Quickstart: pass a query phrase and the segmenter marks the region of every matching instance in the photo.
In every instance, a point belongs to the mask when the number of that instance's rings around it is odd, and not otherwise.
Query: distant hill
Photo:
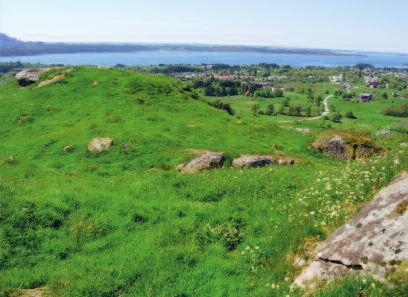
[[[333,50],[319,49],[301,49],[268,47],[229,45],[200,45],[178,44],[152,44],[130,43],[60,43],[38,42],[25,42],[11,37],[3,33],[0,33],[0,56],[19,56],[49,54],[76,53],[120,52],[152,51],[161,50],[173,50],[223,52],[246,52],[269,53],[292,54],[301,54],[339,56],[350,55],[356,56],[358,54],[339,52]]]

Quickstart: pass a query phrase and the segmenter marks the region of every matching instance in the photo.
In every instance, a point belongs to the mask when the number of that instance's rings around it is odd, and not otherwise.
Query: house
[[[282,75],[270,75],[272,76],[268,76],[267,79],[269,81],[279,81],[284,80],[288,78],[288,76]]]
[[[334,75],[336,76],[329,76],[329,80],[333,83],[339,83],[344,81],[343,76],[344,75],[336,75],[338,76]]]
[[[232,81],[238,78],[237,77],[236,75],[213,75],[213,78],[218,80],[227,81]]]
[[[359,98],[360,102],[368,102],[373,100],[373,95],[369,93],[364,93],[360,94]]]
[[[367,76],[364,78],[366,83],[368,87],[373,88],[378,88],[382,87],[380,82],[378,78],[378,77]]]
[[[371,88],[380,88],[381,86],[380,82],[376,81],[373,81],[371,82],[367,85]]]
[[[352,86],[350,83],[346,83],[346,85],[345,83],[343,87],[344,89],[344,90],[348,91],[352,90],[353,87]]]

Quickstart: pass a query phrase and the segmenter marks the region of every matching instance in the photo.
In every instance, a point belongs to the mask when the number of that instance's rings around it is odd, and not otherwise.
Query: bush
[[[233,115],[234,115],[234,112],[229,103],[224,103],[218,100],[211,102],[209,102],[209,105],[213,107],[218,109],[225,110],[228,114]]]
[[[383,114],[388,116],[403,117],[408,117],[408,103],[405,103],[401,104],[390,106],[385,109],[384,108]]]
[[[346,113],[345,116],[346,118],[351,119],[357,119],[357,117],[352,113],[354,112],[350,111]]]
[[[341,114],[337,112],[338,113],[333,114],[333,116],[331,118],[332,121],[335,122],[341,122],[342,118],[342,115]]]

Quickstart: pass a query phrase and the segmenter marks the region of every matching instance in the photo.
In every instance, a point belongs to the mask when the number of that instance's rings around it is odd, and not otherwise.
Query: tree
[[[259,106],[260,105],[256,104],[252,106],[252,111],[254,116],[257,116],[259,112]]]
[[[282,106],[287,107],[290,105],[290,99],[286,97],[282,99]]]
[[[265,114],[270,115],[272,115],[273,114],[275,109],[274,104],[269,104],[267,107]]]
[[[297,103],[294,107],[295,115],[297,116],[301,116],[302,106],[298,104]]]
[[[388,98],[388,94],[384,92],[382,95],[382,98],[385,100],[389,99]]]
[[[308,106],[305,110],[306,117],[311,117],[312,115],[312,110],[310,106]]]
[[[320,107],[321,103],[323,100],[324,99],[320,96],[318,96],[315,98],[315,102],[316,106]]]
[[[274,96],[278,98],[283,97],[283,91],[281,89],[277,89],[276,91],[275,89]]]
[[[337,112],[334,114],[333,115],[331,119],[332,121],[337,123],[341,122],[342,119],[342,115],[338,112]]]

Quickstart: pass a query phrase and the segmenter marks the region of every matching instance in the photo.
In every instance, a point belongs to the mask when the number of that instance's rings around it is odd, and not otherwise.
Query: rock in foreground
[[[113,143],[113,139],[111,138],[94,138],[88,145],[88,151],[92,153],[100,153],[104,151],[108,150]]]
[[[40,78],[41,74],[42,74],[49,70],[49,68],[38,68],[36,69],[25,69],[17,73],[15,76],[20,86],[26,86],[33,83],[37,82]]]
[[[368,136],[360,134],[356,134],[340,132],[336,132],[335,134],[331,134],[325,135],[315,141],[312,146],[316,151],[328,154],[335,157],[345,160],[365,159],[370,157],[379,151],[379,150],[371,140]]]
[[[310,264],[295,281],[294,284],[300,287],[313,286],[314,281],[329,280],[343,275],[351,271],[358,271],[370,274],[380,279],[394,266],[401,262],[408,260],[408,172],[405,172],[375,196],[374,200],[350,221],[331,235],[318,250],[315,261]]]
[[[207,151],[195,159],[187,163],[179,164],[181,165],[177,166],[177,170],[181,172],[196,172],[213,169],[222,167],[223,165],[224,159],[224,155],[223,153]]]
[[[290,165],[295,163],[294,159],[282,158],[273,156],[263,155],[243,155],[233,160],[232,166],[235,168],[239,168],[244,169],[250,168],[263,167],[271,164]]]

